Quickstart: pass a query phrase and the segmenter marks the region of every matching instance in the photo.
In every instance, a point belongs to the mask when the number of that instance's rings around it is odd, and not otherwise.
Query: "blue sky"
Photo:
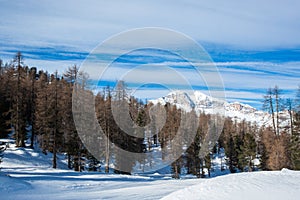
[[[69,66],[75,64],[80,65],[85,58],[97,45],[113,35],[132,28],[153,27],[159,27],[171,29],[187,35],[195,40],[204,47],[218,67],[222,77],[226,91],[226,96],[229,101],[241,101],[260,108],[262,96],[268,87],[272,87],[276,84],[284,90],[286,95],[292,97],[300,81],[299,67],[300,61],[300,14],[299,10],[300,2],[296,0],[260,1],[223,1],[219,0],[205,1],[188,0],[182,1],[167,0],[163,1],[143,1],[135,0],[123,1],[119,0],[107,1],[79,1],[63,0],[59,1],[9,0],[0,0],[0,11],[1,15],[0,22],[0,58],[7,61],[18,51],[23,51],[25,58],[25,63],[29,65],[44,68],[51,72],[57,69],[62,72]],[[156,55],[148,57],[150,62],[161,62],[161,58]],[[199,84],[198,88],[203,89],[203,85]],[[146,58],[142,56],[138,58]]]

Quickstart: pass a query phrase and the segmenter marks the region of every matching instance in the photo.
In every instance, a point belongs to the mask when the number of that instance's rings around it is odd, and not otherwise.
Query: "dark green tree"
[[[291,129],[292,129],[292,132],[290,144],[290,148],[291,158],[292,168],[296,170],[300,170],[300,85],[295,99],[295,108],[293,111],[293,121]]]
[[[236,171],[240,168],[239,165],[238,154],[240,151],[240,147],[241,141],[240,136],[230,136],[229,138],[229,142],[227,142],[225,150],[226,154],[226,155],[228,158],[228,163],[230,172],[233,173],[238,172]]]
[[[252,171],[253,169],[253,164],[252,162],[253,160],[256,156],[256,143],[255,139],[253,135],[249,133],[246,133],[244,136],[243,141],[241,145],[240,150],[238,157],[239,162],[239,166],[241,166],[241,170],[245,172],[245,168],[248,171]]]

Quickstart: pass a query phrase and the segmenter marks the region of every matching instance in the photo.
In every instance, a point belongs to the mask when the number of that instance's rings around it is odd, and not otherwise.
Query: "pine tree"
[[[243,172],[245,169],[245,167],[247,167],[247,171],[251,171],[253,170],[253,166],[252,162],[256,155],[256,144],[255,139],[252,134],[248,133],[247,132],[244,136],[242,144],[240,148],[240,151],[238,156],[239,164]]]
[[[106,87],[106,92],[104,96],[106,99],[104,103],[104,127],[103,125],[105,132],[106,136],[105,147],[105,172],[108,173],[109,173],[110,154],[110,137],[111,133],[114,129],[115,128],[110,125],[114,124],[112,122],[113,120],[111,106],[111,101],[112,99],[110,87]]]
[[[5,149],[5,147],[1,146],[0,147],[0,165],[2,163],[3,155],[3,153]],[[1,170],[1,166],[0,168]]]
[[[291,123],[292,124],[291,129],[292,130],[291,133],[292,133],[291,138],[290,144],[291,162],[292,168],[296,170],[300,170],[300,85],[295,99],[295,107],[293,110],[293,114],[291,118],[293,119]]]
[[[182,147],[185,141],[184,142],[184,138],[187,133],[185,133],[186,131],[185,126],[188,126],[185,124],[181,124],[181,122],[185,122],[184,118],[186,118],[186,114],[180,110],[178,110],[175,106],[173,107],[172,108],[172,112],[170,112],[171,115],[170,134],[169,138],[168,145],[171,151],[169,153],[168,151],[168,156],[171,156],[167,159],[175,160],[172,164],[172,166],[173,178],[178,179],[180,178],[181,170],[183,164],[183,160],[181,152],[182,151]],[[173,113],[175,114],[171,114],[171,113]]]
[[[114,120],[117,126],[117,130],[113,136],[113,140],[114,144],[118,147],[115,152],[115,163],[116,167],[114,170],[115,173],[120,174],[131,174],[132,168],[134,164],[132,159],[126,151],[130,151],[130,136],[127,134],[133,134],[133,125],[131,120],[129,117],[129,113],[128,96],[126,86],[124,81],[118,81],[115,88],[114,92],[114,96],[112,102],[112,111],[114,115]]]
[[[2,68],[4,68],[3,64],[3,60],[1,58],[0,60],[0,76],[4,75],[3,74],[4,69]]]
[[[29,120],[28,118],[29,123],[31,126],[31,139],[30,137],[31,142],[30,147],[33,148],[34,146],[35,135],[36,131],[35,124],[35,118],[36,100],[36,86],[37,70],[36,68],[31,68],[31,69],[28,76],[30,81],[29,80],[30,86],[29,84],[30,91],[30,95],[28,105],[29,103],[28,110],[28,114]]]
[[[201,177],[200,162],[200,156],[201,142],[203,142],[205,134],[205,133],[207,130],[206,128],[205,130],[205,125],[208,119],[207,117],[208,116],[203,113],[201,113],[199,119],[195,116],[195,113],[192,113],[192,118],[194,118],[198,124],[198,129],[196,130],[196,134],[192,141],[193,141],[190,145],[186,152],[186,163],[187,173],[190,174],[196,175],[199,179]],[[194,131],[194,128],[191,128],[191,131]],[[190,128],[186,129],[189,130]]]
[[[10,121],[9,110],[11,102],[9,98],[8,97],[7,87],[8,83],[7,82],[9,81],[6,74],[4,72],[4,68],[2,65],[2,60],[0,60],[0,138],[6,138],[8,135],[10,127],[8,123],[6,123]]]
[[[48,77],[45,73],[41,72],[40,74],[40,78],[37,83],[37,102],[35,111],[36,125],[38,134],[42,139],[41,144],[44,154],[48,151],[53,154],[53,168],[57,168],[57,153],[61,151],[63,147],[63,135],[62,130],[63,124],[62,118],[63,114],[62,99],[62,83],[59,78],[57,72],[53,76],[52,74],[49,81]]]
[[[200,160],[199,156],[200,148],[200,135],[198,131],[197,133],[194,140],[187,150],[186,153],[186,163],[187,173],[190,174],[197,175],[199,178],[200,176]]]
[[[54,75],[51,75],[51,83],[48,88],[49,96],[50,102],[49,100],[48,115],[48,125],[50,137],[50,150],[53,154],[53,168],[57,168],[57,152],[59,152],[59,149],[62,144],[62,131],[61,133],[62,122],[61,118],[62,116],[60,112],[61,111],[61,101],[60,103],[61,95],[61,86],[57,71],[56,71]]]
[[[87,91],[86,89],[88,78],[87,74],[79,70],[79,68],[75,65],[68,68],[64,75],[65,92],[64,97],[65,105],[65,109],[63,121],[65,125],[64,130],[65,148],[67,152],[68,162],[68,168],[74,168],[75,171],[82,171],[84,167],[84,162],[83,157],[86,153],[86,150],[80,138],[79,137],[78,132],[75,126],[74,120],[76,115],[76,118],[82,126],[80,128],[80,132],[88,136],[86,143],[90,141],[90,134],[95,132],[89,132],[90,130],[94,130],[95,127],[93,123],[90,127],[89,125],[94,121],[90,120],[91,112],[85,113],[85,117],[82,117],[83,110],[86,109],[85,106],[91,106],[90,103],[91,102],[90,91]],[[86,110],[93,111],[93,109],[88,109]]]
[[[205,163],[205,167],[206,167],[208,171],[208,175],[210,178],[211,174],[211,153],[210,153],[206,155],[204,159]]]
[[[271,132],[267,135],[271,135],[269,136],[271,137],[267,136],[266,131],[264,127],[261,127],[259,130],[259,134],[258,145],[258,153],[257,151],[260,160],[260,164],[259,168],[262,170],[268,170],[267,162],[268,158],[268,148],[270,148],[269,143],[270,145],[269,139],[273,137],[273,132]]]
[[[97,172],[95,171],[100,171],[100,163],[91,153],[87,153],[87,157],[88,163],[87,162],[88,168],[87,170],[90,171]]]
[[[300,170],[300,113],[299,111],[295,113],[294,122],[293,133],[291,137],[290,147],[291,157],[292,168],[295,170]]]
[[[68,83],[64,78],[61,80],[62,88],[62,95],[61,99],[62,105],[62,124],[63,124],[62,128],[61,128],[64,135],[63,137],[64,139],[64,150],[67,154],[68,168],[71,169],[73,164],[72,163],[72,158],[73,152],[77,144],[77,139],[76,137],[77,133],[76,128],[74,122],[72,110],[72,84]]]
[[[26,125],[26,106],[28,106],[26,103],[27,90],[25,82],[26,74],[25,68],[22,67],[23,61],[23,55],[19,52],[18,52],[15,57],[13,61],[13,65],[14,64],[12,69],[14,74],[13,81],[13,87],[9,89],[11,89],[13,94],[12,97],[12,107],[10,111],[11,118],[11,122],[13,126],[15,134],[16,144],[16,146],[21,147],[25,147],[25,141],[27,138]]]
[[[47,122],[48,112],[47,112],[50,99],[49,100],[48,94],[48,90],[49,78],[47,74],[41,71],[39,73],[39,79],[38,79],[36,84],[37,88],[37,96],[35,110],[35,121],[36,133],[38,134],[38,138],[39,144],[42,149],[44,153],[46,153],[48,149],[48,133],[47,135],[48,129],[48,124]]]
[[[73,66],[68,68],[64,74],[63,75],[63,82],[62,80],[64,90],[63,99],[62,98],[64,109],[63,107],[64,113],[63,117],[64,131],[63,129],[64,135],[65,145],[65,149],[67,156],[68,164],[68,168],[70,169],[74,167],[74,161],[73,157],[78,155],[77,154],[79,140],[76,128],[74,122],[72,108],[72,93],[76,91],[75,90],[74,86],[79,73],[79,68],[75,65]],[[80,169],[76,168],[75,170],[76,172]]]
[[[130,102],[130,111],[131,117],[133,120],[135,124],[134,125],[134,131],[133,146],[132,150],[137,153],[136,162],[141,163],[139,164],[144,165],[145,163],[146,158],[144,152],[148,151],[146,150],[146,144],[144,144],[145,138],[145,128],[147,124],[148,118],[146,113],[145,108],[142,102],[137,102],[139,101],[135,99],[135,100]],[[136,113],[138,114],[133,114]]]
[[[105,135],[105,136],[102,140],[103,145],[100,146],[105,148],[103,149],[105,158],[104,157],[105,163],[105,173],[109,173],[109,168],[112,152],[112,146],[110,145],[112,140],[112,131],[113,133],[115,129],[114,120],[112,115],[111,104],[112,98],[111,94],[111,90],[109,86],[107,86],[107,87],[103,89],[103,94],[98,93],[95,98],[95,106],[97,118],[100,125]]]
[[[239,169],[238,162],[238,152],[240,151],[239,146],[240,139],[239,136],[234,136],[236,137],[230,136],[229,141],[225,150],[228,158],[228,163],[230,172],[233,173],[237,172],[238,167]]]

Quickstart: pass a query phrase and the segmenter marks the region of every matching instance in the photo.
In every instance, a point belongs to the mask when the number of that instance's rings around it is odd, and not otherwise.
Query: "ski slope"
[[[200,200],[221,200],[254,200],[252,199],[259,200],[257,199],[266,200],[295,200],[299,199],[300,195],[300,172],[291,171],[286,169],[281,170],[283,171],[269,172],[256,172],[248,173],[232,174],[220,177],[205,180],[198,184],[175,192],[163,198],[165,200],[179,200],[186,199],[191,200],[195,199]]]
[[[43,153],[26,148],[16,148],[12,146],[4,152],[4,157],[0,172],[0,199],[20,199],[24,200],[51,199],[55,200],[66,199],[136,199],[208,199],[212,200],[217,199],[227,200],[242,199],[283,199],[296,200],[300,195],[300,172],[285,170],[274,172],[261,172],[234,174],[226,175],[208,179],[191,179],[187,176],[180,180],[173,180],[167,174],[166,176],[158,174],[136,175],[131,176],[125,175],[106,174],[94,172],[93,173],[85,172],[80,173],[67,170],[63,155],[59,155],[59,161],[58,165],[60,169],[51,169],[51,154],[45,155]]]

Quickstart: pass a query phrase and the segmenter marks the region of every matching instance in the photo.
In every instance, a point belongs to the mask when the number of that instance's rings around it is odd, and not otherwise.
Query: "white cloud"
[[[30,47],[49,47],[56,48],[62,46],[69,51],[89,52],[100,43],[115,34],[132,28],[151,27],[160,27],[173,29],[183,33],[198,41],[206,41],[215,43],[235,45],[239,48],[259,49],[295,47],[300,45],[300,14],[299,10],[300,2],[296,0],[279,0],[275,2],[271,0],[259,1],[242,1],[238,0],[224,1],[220,0],[202,1],[193,0],[177,1],[168,0],[164,1],[155,0],[151,1],[130,0],[126,1],[119,0],[107,1],[103,0],[77,1],[68,0],[52,1],[48,0],[42,1],[29,0],[25,1],[19,0],[0,0],[0,11],[1,15],[0,22],[0,55],[11,56],[16,49],[23,47],[23,49]],[[245,92],[246,89],[264,89],[278,84],[282,89],[295,89],[299,83],[300,74],[299,69],[300,63],[296,62],[248,61],[246,62],[215,62],[227,88],[240,88],[240,92],[228,93],[229,98],[236,98],[240,95],[247,98],[255,94]],[[61,74],[69,65],[80,64],[82,60],[49,60],[37,55],[26,58],[26,65],[43,67],[52,72],[57,68]],[[204,81],[193,75],[194,71],[186,68],[187,62],[168,62],[160,63],[164,65],[177,66],[176,70],[185,75],[194,84],[205,85]],[[109,79],[114,80],[128,69],[116,68],[111,71]],[[213,82],[213,74],[204,63],[199,63],[202,72]],[[176,82],[176,78],[163,71],[159,72],[161,77],[166,77],[165,81],[172,83]],[[143,70],[136,70],[134,75],[143,81]],[[99,69],[91,65],[91,76],[97,74]],[[157,72],[150,72],[146,78],[157,78]],[[115,51],[105,53],[115,53]]]
[[[299,13],[300,2],[295,0],[280,0],[275,2],[270,0],[262,1],[237,1],[239,0],[225,1],[216,0],[208,1],[198,1],[194,0],[182,1],[141,1],[137,0],[125,1],[118,0],[110,1],[72,1],[68,0],[54,1],[39,1],[29,0],[25,2],[20,0],[14,1],[2,0],[0,9],[1,15],[0,23],[1,31],[0,38],[8,41],[12,41],[20,43],[34,43],[38,44],[46,41],[50,43],[76,45],[90,49],[111,35],[131,28],[155,26],[169,28],[180,31],[198,40],[219,42],[251,47],[267,46],[271,47],[300,45],[299,31],[300,11]]]

